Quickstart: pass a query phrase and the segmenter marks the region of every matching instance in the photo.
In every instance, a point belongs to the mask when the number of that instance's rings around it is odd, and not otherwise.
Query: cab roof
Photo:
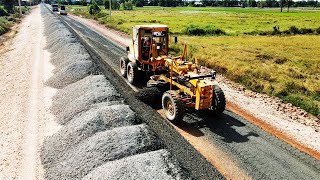
[[[157,24],[150,24],[148,25],[137,25],[133,26],[137,29],[144,28],[168,28],[168,26],[167,25]]]

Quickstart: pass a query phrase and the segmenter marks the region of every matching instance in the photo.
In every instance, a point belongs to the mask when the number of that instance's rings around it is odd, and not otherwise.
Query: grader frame
[[[186,45],[184,48],[183,54],[180,56],[172,57],[169,53],[169,35],[168,37],[169,29],[166,25],[137,25],[133,27],[133,35],[132,42],[128,48],[127,46],[128,57],[122,57],[120,61],[120,72],[122,76],[126,77],[131,84],[135,84],[142,79],[142,74],[151,77],[147,84],[148,87],[157,87],[162,90],[162,107],[166,115],[167,119],[175,123],[181,121],[184,115],[185,108],[192,108],[198,110],[208,110],[216,114],[219,114],[223,112],[225,108],[225,98],[223,92],[214,81],[216,74],[214,71],[203,73],[199,72],[199,65],[186,61]]]

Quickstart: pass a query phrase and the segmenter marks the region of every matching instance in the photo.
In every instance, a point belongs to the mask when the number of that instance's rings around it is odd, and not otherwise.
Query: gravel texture
[[[63,68],[55,74],[47,81],[47,85],[51,86],[51,87],[60,89],[70,84],[82,79],[87,76],[93,73],[94,71],[93,67],[93,63],[90,61],[77,61]]]
[[[69,85],[66,87],[62,89],[57,92],[53,99],[54,100],[51,109],[55,114],[59,114],[65,109],[68,104],[79,97],[92,92],[93,90],[98,88],[101,89],[106,89],[111,91],[115,91],[108,80],[102,75],[97,75],[95,76],[88,76],[85,78],[79,81]]]
[[[49,138],[45,139],[42,150],[43,151],[42,158],[43,165],[46,167],[50,167],[51,164],[54,163],[64,155],[65,151],[98,132],[107,130],[116,127],[127,126],[135,124],[139,122],[135,117],[135,113],[126,105],[113,105],[109,106],[104,103],[100,103],[101,106],[91,109],[80,116],[73,119],[69,122],[55,134]]]
[[[85,77],[95,72],[93,63],[90,61],[90,57],[83,46],[79,43],[73,34],[62,24],[60,20],[55,17],[51,15],[44,15],[48,19],[45,23],[46,28],[45,33],[47,36],[47,42],[48,40],[47,49],[52,53],[51,63],[57,67],[54,71],[55,74],[45,83],[54,88],[60,89]]]
[[[91,83],[90,78],[95,76],[91,76],[88,78],[83,80],[69,86],[61,90],[63,92],[58,92],[58,96],[54,98],[55,100],[52,107],[53,114],[57,115],[57,123],[64,124],[70,120],[79,113],[84,112],[95,106],[98,103],[105,102],[110,105],[114,104],[118,104],[122,102],[122,97],[121,99],[120,94],[116,92],[114,88],[107,83],[107,81],[97,81]]]
[[[83,178],[83,180],[92,180],[115,179],[164,179],[168,180],[173,179],[188,179],[183,173],[179,167],[180,166],[176,163],[167,150],[161,149],[161,150],[150,152],[132,156],[118,160],[108,162],[92,171],[88,175]]]
[[[52,99],[53,101],[50,110],[55,116],[55,121],[62,125],[60,130],[45,139],[41,149],[41,161],[45,171],[44,175],[45,179],[78,179],[82,178],[96,168],[108,162],[132,156],[132,158],[125,160],[128,165],[134,166],[136,160],[141,166],[150,164],[149,168],[145,167],[144,169],[149,171],[148,175],[141,174],[142,171],[127,172],[128,176],[145,178],[152,177],[168,179],[180,179],[185,176],[184,171],[166,150],[156,151],[164,148],[164,145],[148,126],[144,124],[140,124],[141,120],[136,115],[129,106],[124,104],[124,100],[105,76],[101,75],[93,75],[96,71],[90,55],[80,43],[59,20],[58,18],[48,13],[44,13],[46,32],[48,43],[47,48],[52,54],[51,59],[51,63],[55,65],[54,74],[46,83],[50,86],[59,89]],[[119,164],[113,168],[115,173],[117,171],[122,171],[123,167]],[[95,177],[105,179],[104,173],[96,173]],[[133,156],[142,153],[140,157],[149,159],[141,161],[139,156]]]
[[[146,125],[142,124],[142,125],[131,126],[115,128],[114,129],[96,133],[95,135],[84,140],[73,148],[67,150],[63,156],[54,164],[47,168],[45,175],[45,179],[78,179],[83,177],[89,173],[90,171],[108,161],[114,160],[136,154],[159,149],[160,145],[155,135],[150,131]]]

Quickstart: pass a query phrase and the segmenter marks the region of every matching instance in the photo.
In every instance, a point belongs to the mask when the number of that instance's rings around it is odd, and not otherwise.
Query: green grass
[[[251,90],[279,97],[284,100],[302,108],[315,115],[320,118],[320,35],[263,36],[250,36],[244,34],[255,32],[263,32],[272,31],[274,26],[279,26],[281,31],[289,29],[292,25],[298,28],[308,28],[315,29],[320,27],[320,9],[303,11],[299,10],[293,10],[289,13],[285,12],[281,13],[279,9],[266,9],[218,8],[206,8],[184,7],[171,8],[151,7],[137,8],[133,11],[113,11],[113,23],[109,24],[108,13],[103,7],[103,12],[96,16],[89,15],[85,7],[73,6],[68,8],[72,13],[86,17],[95,19],[101,23],[106,25],[131,34],[131,29],[133,25],[140,24],[148,24],[159,23],[169,25],[172,34],[180,35],[179,44],[170,46],[176,52],[180,52],[184,44],[188,44],[188,54],[189,60],[194,61],[197,59],[201,64],[212,67],[232,80],[240,83]],[[188,35],[187,27],[191,28],[192,32],[204,32],[204,36],[194,36]],[[227,35],[219,34],[219,36],[213,33],[205,33],[213,30],[218,29],[227,33]]]
[[[0,36],[5,33],[8,32],[13,25],[14,23],[19,21],[19,13],[18,11],[13,14],[8,15],[10,16],[0,16]],[[30,7],[22,7],[22,10],[23,14],[28,14],[30,11]]]
[[[10,29],[13,24],[13,22],[10,18],[6,17],[0,17],[0,35],[4,34],[5,33],[10,30]]]
[[[191,24],[204,27],[210,25],[225,31],[227,34],[236,35],[258,31],[272,31],[274,26],[278,25],[281,30],[285,30],[292,26],[295,26],[299,28],[318,28],[320,25],[320,12],[316,11],[296,11],[288,13],[285,12],[281,13],[277,10],[264,10],[254,9],[232,8],[210,8],[182,7],[172,8],[150,7],[146,7],[142,8],[137,8],[133,11],[113,11],[112,14],[115,21],[111,24],[109,24],[109,17],[102,17],[98,19],[100,22],[116,28],[130,34],[132,25],[150,23],[160,23],[169,25],[171,28],[171,33],[182,34],[187,26]],[[82,11],[75,11],[76,9],[81,10],[86,9],[86,7],[80,6],[73,6],[72,9],[75,9],[72,13],[84,15]],[[101,7],[104,12],[108,14],[108,11]]]

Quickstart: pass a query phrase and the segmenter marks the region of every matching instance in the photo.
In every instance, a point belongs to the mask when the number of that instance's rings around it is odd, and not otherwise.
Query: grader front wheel
[[[138,70],[139,71],[136,64],[131,62],[129,62],[127,66],[127,78],[130,84],[136,84],[138,80],[138,72],[139,74]]]
[[[175,93],[174,91],[168,91],[164,93],[162,97],[162,107],[167,119],[173,123],[177,123],[181,121],[183,118],[185,113],[185,109],[182,103]]]
[[[129,59],[125,57],[121,57],[120,62],[120,71],[121,77],[122,75],[125,79],[127,76],[127,65],[129,61]]]
[[[214,85],[214,96],[212,102],[212,109],[213,113],[217,115],[222,113],[225,109],[226,105],[226,101],[224,93],[220,87],[216,85],[215,87]]]

